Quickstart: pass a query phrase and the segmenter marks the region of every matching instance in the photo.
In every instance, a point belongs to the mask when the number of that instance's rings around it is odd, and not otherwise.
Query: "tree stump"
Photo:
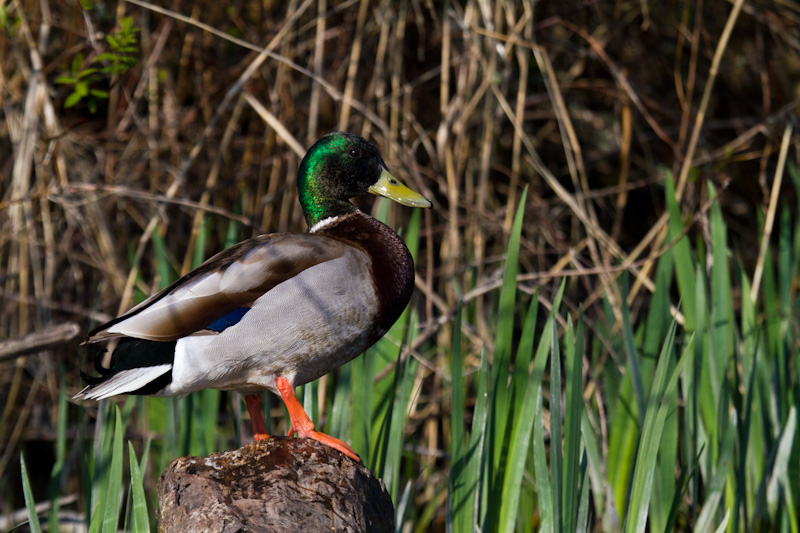
[[[215,453],[207,457],[182,457],[173,461],[158,480],[159,506],[159,530],[166,533],[194,531],[226,532],[349,531],[394,532],[394,508],[385,487],[369,470],[339,452],[310,439],[272,437],[247,445],[236,451]]]

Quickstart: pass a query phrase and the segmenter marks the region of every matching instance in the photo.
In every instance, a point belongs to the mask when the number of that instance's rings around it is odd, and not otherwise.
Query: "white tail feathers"
[[[105,381],[101,383],[87,386],[72,398],[75,400],[81,400],[85,399],[98,400],[121,394],[129,393],[139,389],[166,373],[172,369],[172,364],[162,364],[160,365],[123,370],[111,376]]]

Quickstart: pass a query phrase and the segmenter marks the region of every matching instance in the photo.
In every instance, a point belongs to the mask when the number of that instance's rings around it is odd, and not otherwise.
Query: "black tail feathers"
[[[126,337],[120,339],[111,356],[110,367],[106,367],[102,364],[107,349],[97,349],[92,356],[94,366],[99,376],[93,376],[81,371],[81,377],[88,386],[98,385],[106,381],[116,374],[124,370],[169,364],[173,364],[176,345],[177,341],[162,342]],[[163,389],[172,381],[172,370],[139,389],[128,394],[153,394]]]

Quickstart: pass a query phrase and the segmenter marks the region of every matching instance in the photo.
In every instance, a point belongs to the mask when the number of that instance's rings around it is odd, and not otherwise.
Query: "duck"
[[[357,357],[384,335],[407,307],[414,289],[414,263],[407,246],[393,229],[355,207],[350,199],[369,193],[386,197],[404,206],[430,208],[432,202],[403,184],[390,173],[378,149],[366,139],[352,133],[334,132],[321,137],[306,153],[297,172],[298,197],[309,229],[306,233],[272,233],[249,238],[217,254],[192,271],[119,316],[89,332],[83,345],[106,342],[110,357],[101,351],[94,359],[98,377],[81,372],[86,385],[73,399],[97,401],[119,395],[181,396],[209,388],[243,393],[251,420],[254,440],[269,438],[260,408],[262,392],[269,391],[281,397],[290,415],[290,436],[315,439],[360,463],[359,455],[346,443],[317,430],[295,395],[294,388],[315,380]]]

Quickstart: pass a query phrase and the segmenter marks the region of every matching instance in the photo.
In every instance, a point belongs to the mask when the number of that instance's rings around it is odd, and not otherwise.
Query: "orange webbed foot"
[[[283,376],[276,379],[276,384],[289,413],[291,421],[291,425],[289,435],[297,433],[298,437],[313,439],[337,450],[360,463],[361,460],[357,453],[346,443],[338,439],[315,430],[315,426],[306,413],[297,399],[292,386]]]

